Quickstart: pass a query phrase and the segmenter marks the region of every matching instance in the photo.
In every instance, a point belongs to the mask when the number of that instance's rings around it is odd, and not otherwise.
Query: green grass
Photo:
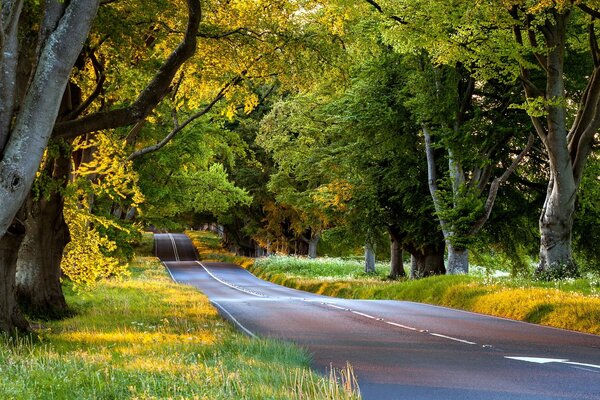
[[[208,232],[193,233],[194,242],[203,258],[217,255],[221,260],[239,263],[261,278],[286,286],[325,295],[357,299],[388,299],[414,301],[438,305],[589,333],[600,334],[600,278],[592,275],[582,279],[545,282],[524,278],[496,277],[482,269],[473,268],[474,274],[467,276],[438,276],[417,280],[390,281],[385,278],[390,271],[386,264],[377,264],[375,274],[364,275],[362,262],[350,259],[328,258],[309,259],[301,257],[275,256],[255,260],[231,255],[222,249],[218,237]]]
[[[64,321],[38,323],[37,333],[31,336],[16,338],[0,337],[0,398],[11,399],[295,399],[342,399],[359,398],[351,371],[343,371],[332,377],[321,377],[310,371],[308,354],[291,345],[273,340],[251,339],[239,333],[222,320],[203,294],[192,288],[174,284],[154,257],[136,257],[130,278],[103,282],[92,290],[75,293],[67,286],[67,300],[77,315]],[[147,253],[151,246],[145,237],[141,248]],[[337,384],[340,379],[347,387]]]
[[[360,267],[356,263],[342,260],[322,259],[311,260],[294,257],[283,257],[279,256],[256,260],[248,269],[262,278],[290,287],[325,295],[358,299],[385,299],[404,300],[427,303],[573,330],[590,333],[600,334],[600,301],[598,280],[593,277],[567,281],[543,282],[520,278],[516,279],[507,277],[494,278],[485,275],[463,276],[438,276],[417,280],[388,281],[382,278],[385,274],[385,267],[374,276],[361,277]]]

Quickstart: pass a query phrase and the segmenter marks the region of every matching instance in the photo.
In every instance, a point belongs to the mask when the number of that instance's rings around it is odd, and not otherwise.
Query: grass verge
[[[240,264],[261,278],[286,286],[319,294],[338,297],[358,299],[389,299],[421,302],[577,331],[600,335],[600,281],[596,278],[549,282],[542,282],[504,277],[496,278],[484,275],[466,276],[439,276],[416,280],[388,281],[384,279],[388,272],[387,266],[379,265],[375,275],[365,275],[362,271],[362,264],[356,261],[327,258],[313,260],[297,257],[274,256],[256,260],[228,255],[220,246],[219,238],[207,232],[193,232],[192,236],[202,258],[218,253],[221,260]]]
[[[174,284],[154,257],[137,257],[131,268],[131,277],[120,281],[104,281],[92,290],[75,293],[70,287],[66,288],[68,302],[76,312],[76,316],[62,321],[41,323],[37,335],[18,338],[0,337],[0,398],[9,399],[273,399],[357,399],[358,395],[347,389],[352,383],[352,376],[344,371],[329,377],[322,377],[310,372],[308,355],[292,345],[271,340],[251,339],[237,332],[222,320],[203,294],[192,288]]]

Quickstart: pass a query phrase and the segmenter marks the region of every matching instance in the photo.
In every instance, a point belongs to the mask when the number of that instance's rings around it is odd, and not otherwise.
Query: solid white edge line
[[[223,284],[231,288],[247,294],[249,294],[258,297],[265,297],[264,295],[252,292],[230,284],[222,280],[213,274],[199,261],[194,261],[197,263],[214,279]]]
[[[169,268],[166,264],[167,263],[163,262],[162,263],[166,269],[172,279],[175,283],[179,283],[174,277]]]
[[[407,326],[400,324],[388,321],[385,321],[387,324],[398,327],[405,329],[407,329],[413,331],[419,331],[417,330],[419,329],[408,326]]]
[[[448,336],[440,334],[434,333],[429,332],[430,335],[434,336],[451,340],[463,343],[472,345],[476,345],[477,343],[461,339]]]
[[[227,315],[231,320],[231,321],[252,338],[258,338],[255,334],[245,327],[234,317],[221,305],[217,302],[215,301],[211,301],[212,304]]]

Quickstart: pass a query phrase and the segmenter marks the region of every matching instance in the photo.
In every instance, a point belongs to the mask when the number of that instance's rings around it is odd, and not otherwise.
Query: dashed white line
[[[351,312],[358,315],[371,319],[377,320],[378,318],[367,314],[352,310]]]
[[[324,304],[330,307],[346,311],[350,311],[347,308],[341,307],[333,304],[325,303],[321,303]],[[308,301],[307,299],[306,301]]]
[[[365,317],[370,319],[379,321],[384,322],[389,325],[421,333],[427,333],[433,336],[442,338],[454,341],[471,345],[476,345],[477,343],[470,341],[441,334],[430,332],[428,330],[420,329],[390,321],[387,321],[382,318],[374,316],[364,313],[343,307],[334,304],[321,302],[321,304],[326,305],[333,308],[339,309],[345,311],[349,311],[354,314]]]
[[[387,324],[398,327],[405,329],[407,329],[413,331],[419,331],[417,330],[419,329],[408,326],[392,322],[388,321],[385,321]]]
[[[456,338],[453,337],[440,334],[429,332],[430,335],[434,336],[451,340],[467,344],[472,345],[476,345],[477,343],[462,339]]]

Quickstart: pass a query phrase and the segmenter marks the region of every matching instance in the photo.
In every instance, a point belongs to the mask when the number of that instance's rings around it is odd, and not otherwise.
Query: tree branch
[[[584,4],[579,3],[577,6],[579,8],[586,13],[594,18],[600,18],[600,11],[595,10]]]
[[[590,48],[592,55],[594,66],[597,67],[600,65],[599,54],[600,56],[600,49],[598,45],[597,38],[595,33],[594,24],[590,22],[589,27],[589,42]]]
[[[104,68],[102,64],[98,61],[94,54],[95,53],[90,53],[90,59],[94,68],[96,79],[96,86],[93,92],[89,95],[87,99],[80,104],[77,108],[71,111],[60,119],[63,120],[71,120],[82,114],[91,104],[102,92],[104,83],[106,79],[104,72]]]
[[[372,0],[364,0],[368,3],[374,7],[379,13],[384,14],[386,14],[385,13],[382,8],[376,1]],[[405,25],[409,24],[403,19],[395,15],[388,15],[389,18],[401,24]]]
[[[485,205],[483,213],[479,219],[472,226],[469,233],[471,235],[478,233],[490,216],[500,185],[506,181],[514,171],[518,165],[531,148],[535,139],[535,134],[530,134],[526,146],[514,160],[504,173],[499,177],[495,178],[491,185]]]
[[[174,129],[165,136],[161,141],[157,143],[134,152],[127,157],[127,162],[146,154],[159,150],[172,140],[175,136],[179,132],[192,122],[209,112],[213,107],[216,104],[225,96],[225,94],[230,87],[240,82],[243,77],[238,76],[224,86],[210,103],[201,110],[191,116],[180,125],[175,121],[176,124]]]
[[[168,92],[175,75],[183,63],[193,55],[196,49],[196,34],[201,18],[201,8],[199,0],[188,0],[188,22],[185,35],[181,43],[169,56],[162,65],[152,80],[131,105],[122,108],[94,113],[75,120],[60,122],[55,125],[53,136],[61,138],[73,138],[86,133],[132,125],[145,118],[151,111],[163,98]]]

